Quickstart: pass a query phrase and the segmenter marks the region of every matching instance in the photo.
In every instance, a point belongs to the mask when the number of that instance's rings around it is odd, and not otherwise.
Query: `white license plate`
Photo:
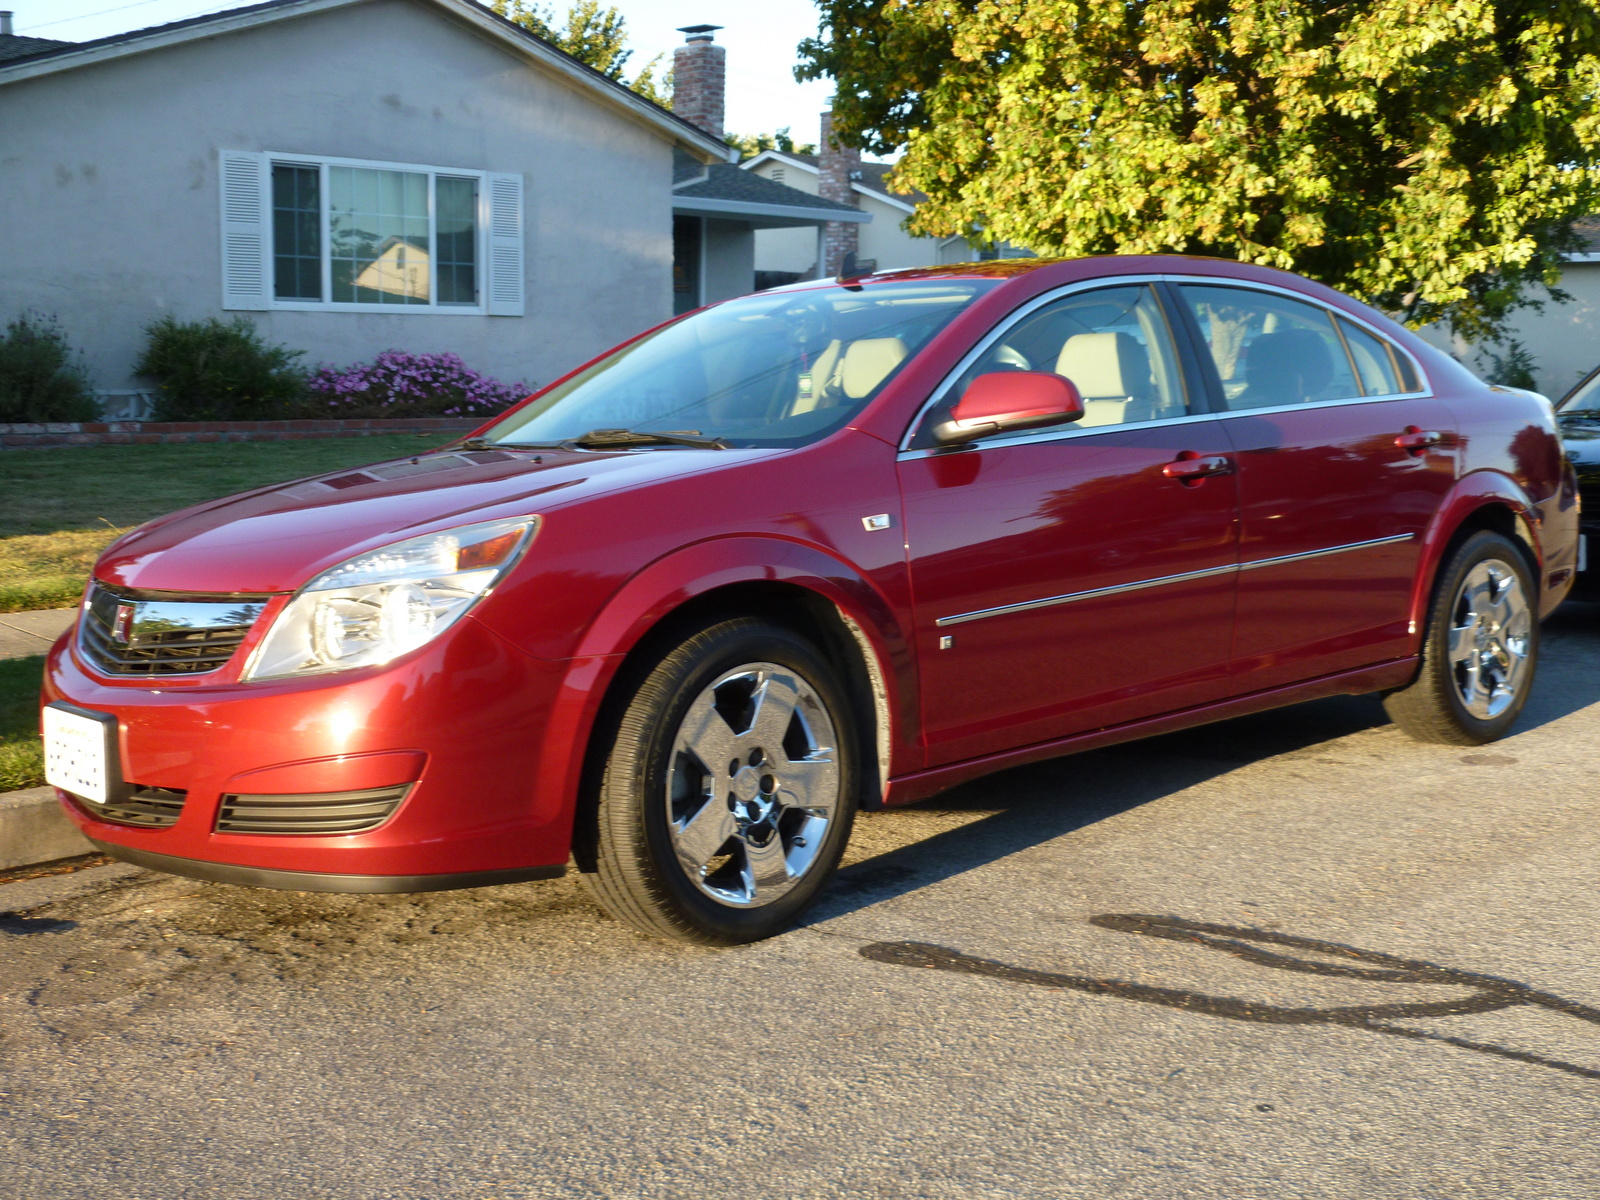
[[[45,776],[48,783],[97,804],[105,804],[121,778],[112,778],[115,770],[112,750],[116,729],[115,719],[106,713],[103,720],[51,704],[43,709],[43,738],[45,753]]]

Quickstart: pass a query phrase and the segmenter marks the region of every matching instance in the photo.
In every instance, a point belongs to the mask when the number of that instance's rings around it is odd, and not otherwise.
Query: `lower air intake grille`
[[[362,832],[375,828],[390,817],[408,793],[412,784],[377,789],[314,794],[274,795],[226,795],[222,797],[216,828],[218,832],[265,834],[334,835]]]
[[[149,828],[167,828],[175,824],[181,814],[187,794],[184,790],[145,787],[132,792],[126,799],[109,802],[103,805],[87,804],[87,808],[98,819],[113,823]]]

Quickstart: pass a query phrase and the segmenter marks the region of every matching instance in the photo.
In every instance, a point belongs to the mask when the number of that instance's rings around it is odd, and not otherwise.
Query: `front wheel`
[[[639,683],[618,721],[600,780],[595,814],[594,871],[584,874],[596,898],[612,915],[646,933],[699,943],[738,944],[777,933],[812,903],[841,857],[856,812],[858,730],[843,689],[826,662],[808,642],[783,627],[744,617],[709,626],[667,653]]]
[[[1523,710],[1535,675],[1539,629],[1534,610],[1534,581],[1524,556],[1512,541],[1500,534],[1479,531],[1466,540],[1439,574],[1423,644],[1420,671],[1411,685],[1384,698],[1385,710],[1399,727],[1418,741],[1473,746],[1501,738]]]

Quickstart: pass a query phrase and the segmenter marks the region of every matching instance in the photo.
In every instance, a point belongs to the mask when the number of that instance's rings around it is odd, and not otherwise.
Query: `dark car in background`
[[[1600,551],[1600,367],[1595,367],[1557,406],[1557,418],[1569,459],[1576,471],[1582,511],[1577,573],[1572,598],[1582,600],[1600,601],[1600,564],[1595,557]]]

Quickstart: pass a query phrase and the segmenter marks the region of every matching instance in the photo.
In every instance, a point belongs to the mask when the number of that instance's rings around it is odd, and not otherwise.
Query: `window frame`
[[[899,442],[897,458],[906,459],[1099,436],[1131,429],[1142,429],[1346,405],[1434,396],[1427,374],[1413,355],[1363,318],[1288,287],[1227,276],[1161,273],[1114,275],[1078,281],[1049,290],[1021,304],[1003,317],[943,376],[911,418]],[[914,444],[927,416],[953,384],[1016,325],[1040,309],[1071,294],[1110,286],[1145,285],[1154,291],[1166,317],[1176,349],[1191,412],[1184,416],[1085,428],[1066,425],[1029,432],[993,435],[954,447],[924,447]],[[1188,303],[1178,290],[1180,284],[1224,286],[1277,294],[1317,307],[1329,315],[1348,357],[1350,353],[1337,320],[1346,320],[1377,338],[1395,357],[1396,381],[1405,382],[1398,357],[1403,355],[1419,385],[1415,391],[1242,410],[1228,409],[1213,360]],[[1360,380],[1351,358],[1352,377]]]
[[[1172,303],[1193,345],[1202,387],[1214,416],[1262,415],[1316,409],[1332,406],[1379,402],[1408,398],[1426,398],[1434,395],[1427,375],[1411,353],[1365,319],[1305,293],[1269,283],[1223,276],[1166,274],[1159,278],[1171,287]],[[1408,372],[1401,365],[1409,363],[1409,373],[1419,382],[1416,390],[1244,409],[1229,408],[1216,367],[1188,299],[1182,294],[1181,285],[1225,287],[1279,295],[1322,311],[1329,319],[1348,362],[1353,380],[1360,384],[1362,379],[1340,323],[1345,321],[1373,337],[1388,350],[1395,380],[1403,386]]]
[[[1078,281],[1041,293],[1007,314],[967,352],[930,392],[909,423],[898,447],[900,459],[1032,444],[1116,433],[1123,430],[1182,424],[1215,419],[1219,414],[1209,410],[1210,395],[1199,373],[1187,317],[1172,312],[1173,302],[1160,285],[1167,277],[1158,275],[1118,275]],[[1176,360],[1180,384],[1190,411],[1184,416],[1079,428],[1068,424],[1031,431],[1012,431],[993,434],[955,447],[917,445],[928,414],[940,403],[948,390],[1019,323],[1050,305],[1078,293],[1127,286],[1142,286],[1152,292],[1167,326]]]
[[[262,151],[267,279],[267,309],[277,311],[339,312],[392,315],[411,314],[478,316],[489,315],[489,184],[491,171],[338,157]],[[330,166],[424,174],[428,177],[429,271],[430,298],[427,304],[380,304],[331,300],[332,268],[328,174]],[[318,169],[320,283],[323,299],[279,299],[276,295],[276,232],[271,184],[273,168],[279,165]],[[476,190],[474,242],[477,301],[471,304],[438,303],[437,238],[436,181],[439,176],[474,179]]]

